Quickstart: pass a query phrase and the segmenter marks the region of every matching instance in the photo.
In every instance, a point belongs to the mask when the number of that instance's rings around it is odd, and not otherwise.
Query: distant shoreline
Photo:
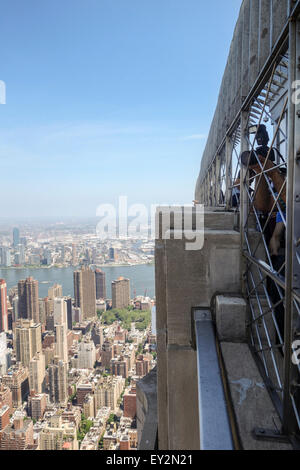
[[[59,266],[54,265],[50,266],[12,266],[10,267],[0,266],[0,270],[20,270],[31,269],[29,270],[38,269],[49,269],[53,268],[58,269],[65,269],[72,268],[77,269],[81,267],[79,266]],[[112,267],[132,267],[144,265],[154,265],[154,260],[150,262],[139,263],[133,264],[107,264],[97,265],[96,270],[99,266],[99,268]]]

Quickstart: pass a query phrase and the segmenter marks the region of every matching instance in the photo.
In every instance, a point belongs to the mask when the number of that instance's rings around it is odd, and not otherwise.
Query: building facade
[[[97,300],[102,299],[106,299],[106,278],[105,274],[102,270],[98,269],[96,269],[95,272],[96,292],[96,298]]]
[[[1,279],[0,280],[0,333],[3,332],[7,331],[8,327],[8,315],[7,296],[7,286],[5,280]]]
[[[74,271],[74,285],[75,303],[75,307],[80,308],[81,312],[81,316],[82,320],[90,319],[94,319],[96,316],[96,292],[95,273],[88,268],[84,267],[78,271]]]
[[[39,300],[38,281],[33,279],[34,278],[30,277],[25,280],[20,280],[18,283],[19,312],[19,318],[30,319],[37,323],[39,322]]]
[[[130,280],[122,277],[121,277],[117,279],[119,280],[112,281],[112,308],[125,308],[129,306],[130,302]]]

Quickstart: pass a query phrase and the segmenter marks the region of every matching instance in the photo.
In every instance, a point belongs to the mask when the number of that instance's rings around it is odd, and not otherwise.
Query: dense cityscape
[[[0,30],[1,57],[0,110],[1,209],[0,214],[0,449],[14,465],[18,456],[55,457],[59,451],[76,451],[75,459],[96,457],[98,465],[125,465],[136,469],[151,465],[194,465],[209,453],[231,456],[232,451],[300,451],[300,0],[233,0],[216,2],[171,0],[12,0],[1,3]]]
[[[61,266],[69,265],[74,266],[73,276],[74,296],[64,295],[63,286],[57,283],[49,287],[47,297],[39,297],[39,282],[32,277],[19,280],[16,286],[8,288],[5,278],[0,279],[0,450],[136,450],[138,446],[139,428],[136,417],[136,384],[156,366],[156,355],[155,299],[135,293],[132,299],[129,279],[122,276],[111,282],[111,298],[107,297],[106,274],[100,267],[101,263],[151,262],[151,244],[143,243],[136,249],[136,240],[120,242],[117,248],[108,241],[101,244],[101,251],[95,238],[87,235],[84,241],[76,243],[76,236],[71,234],[40,236],[20,236],[19,228],[14,228],[10,238],[7,234],[1,236],[1,265],[7,268],[30,265]]]
[[[95,225],[62,223],[51,224],[26,225],[21,232],[18,227],[13,228],[13,241],[11,245],[11,228],[5,226],[0,228],[0,267],[49,267],[53,266],[58,267],[77,266],[82,263],[98,266],[107,265],[105,266],[130,265],[152,263],[154,258],[154,243],[146,237],[137,236],[133,238],[100,239],[95,230]]]

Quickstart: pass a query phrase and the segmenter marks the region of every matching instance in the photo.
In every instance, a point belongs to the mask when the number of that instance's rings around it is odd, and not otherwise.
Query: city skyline
[[[31,277],[20,281],[17,286],[8,290],[4,280],[0,278],[0,314],[0,450],[136,450],[138,440],[136,395],[136,384],[156,366],[155,334],[151,332],[151,309],[155,300],[145,296],[130,297],[129,280],[122,278],[127,285],[126,292],[117,294],[122,303],[114,306],[114,299],[107,299],[105,292],[105,273],[99,270],[93,271],[84,263],[80,270],[74,271],[74,298],[63,296],[63,287],[56,283],[49,287],[47,297],[39,296],[39,282]],[[19,247],[19,234],[15,229],[13,243]],[[100,299],[96,289],[97,281],[102,285],[97,286],[105,297]],[[111,283],[121,282],[121,278]]]
[[[0,450],[75,451],[97,450],[99,462],[139,467],[145,464],[193,465],[202,451],[267,450],[299,450],[300,435],[300,99],[300,0],[237,0],[208,2],[201,0],[12,0],[4,3],[0,18],[1,69],[0,82],[0,159],[2,167],[0,194],[3,202],[0,217]]]

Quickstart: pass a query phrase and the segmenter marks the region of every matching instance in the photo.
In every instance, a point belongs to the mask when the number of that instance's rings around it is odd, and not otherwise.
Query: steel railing
[[[206,309],[195,309],[193,313],[195,342],[194,346],[197,352],[198,401],[199,409],[200,450],[234,450],[234,444],[226,399],[223,384],[216,345],[216,341],[213,323],[210,310]]]
[[[238,119],[223,140],[223,144],[207,170],[201,186],[201,202],[208,206],[219,206],[239,212],[240,220],[241,247],[245,262],[243,290],[249,305],[249,343],[282,422],[282,434],[295,437],[300,436],[300,368],[296,350],[300,334],[300,109],[296,92],[300,83],[300,20],[296,15],[291,18],[288,31],[277,46],[264,81],[259,82],[256,90],[252,90],[250,98],[245,100]],[[259,135],[263,125],[271,138],[264,148],[260,148]],[[241,160],[242,151],[251,151],[251,161]]]

